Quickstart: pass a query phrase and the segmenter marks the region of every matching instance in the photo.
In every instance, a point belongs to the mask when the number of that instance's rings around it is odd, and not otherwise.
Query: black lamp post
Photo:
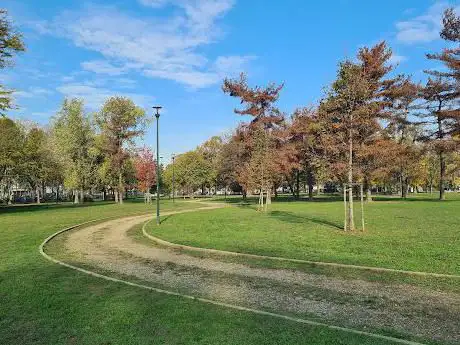
[[[156,110],[156,114],[155,114],[157,126],[156,141],[156,151],[157,155],[156,170],[156,186],[157,184],[156,193],[156,221],[157,225],[160,225],[160,197],[159,193],[160,185],[160,175],[159,158],[160,160],[159,153],[159,121],[160,115],[159,110],[163,108],[160,106],[151,107]]]

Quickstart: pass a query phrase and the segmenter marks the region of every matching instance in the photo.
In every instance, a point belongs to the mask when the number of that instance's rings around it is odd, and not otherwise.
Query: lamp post
[[[160,185],[160,181],[159,152],[159,119],[160,115],[159,110],[163,107],[159,106],[158,106],[151,107],[156,110],[156,114],[155,114],[157,126],[156,137],[156,151],[157,155],[156,174],[156,193],[156,221],[157,225],[160,225],[160,197],[159,193]]]
[[[175,160],[175,154],[172,154],[172,187],[172,193],[173,203],[175,203],[175,164],[174,166]]]

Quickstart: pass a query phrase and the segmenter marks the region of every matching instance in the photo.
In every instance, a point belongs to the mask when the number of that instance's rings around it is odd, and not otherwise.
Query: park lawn
[[[295,202],[274,202],[268,213],[258,213],[253,205],[240,206],[168,217],[160,227],[150,224],[148,230],[154,235],[171,242],[193,246],[246,253],[328,262],[332,262],[416,271],[444,273],[460,275],[460,197],[455,194],[448,194],[449,200],[442,202],[429,199],[425,196],[404,201],[387,197],[365,205],[366,229],[364,233],[359,232],[347,233],[342,231],[344,214],[343,203],[339,201]],[[356,207],[356,225],[360,227],[360,210],[357,202]]]
[[[58,230],[71,225],[98,218],[127,215],[153,211],[155,207],[137,203],[126,203],[122,206],[113,204],[97,203],[80,206],[64,205],[23,206],[0,209],[0,233],[1,237],[0,268],[0,345],[33,344],[86,344],[91,345],[142,344],[319,344],[392,344],[390,342],[318,327],[302,325],[287,321],[219,307],[152,292],[95,278],[49,262],[39,254],[38,247],[44,238]],[[181,209],[200,206],[200,204],[163,202],[163,210]]]

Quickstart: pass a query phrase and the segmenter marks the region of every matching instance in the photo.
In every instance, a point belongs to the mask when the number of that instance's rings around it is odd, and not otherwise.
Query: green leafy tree
[[[7,10],[0,8],[0,69],[11,66],[13,62],[12,59],[14,55],[25,50],[25,47],[20,33],[16,32],[12,24],[7,17]],[[11,99],[11,91],[5,89],[3,85],[0,84],[0,114],[5,115],[5,111],[12,108],[13,106]]]
[[[91,154],[91,148],[94,147],[94,139],[95,135],[89,119],[84,110],[84,105],[82,100],[74,99],[66,99],[63,104],[61,109],[55,118],[53,123],[52,134],[53,145],[61,157],[61,160],[65,170],[65,178],[64,183],[66,187],[74,191],[74,203],[83,202],[84,190],[89,186],[95,172],[94,165],[94,158]]]
[[[117,177],[117,183],[115,187],[115,197],[117,202],[122,203],[124,194],[127,176],[126,172],[130,169],[125,169],[129,154],[127,150],[127,145],[133,145],[136,138],[143,134],[147,118],[144,110],[134,104],[133,100],[123,97],[112,97],[106,101],[101,110],[96,117],[96,121],[101,133],[101,146],[113,172]]]
[[[14,181],[17,180],[20,170],[19,166],[22,159],[23,139],[23,133],[20,127],[13,120],[6,117],[0,117],[0,186],[2,186],[2,195],[7,197],[8,203],[11,203],[11,187]]]

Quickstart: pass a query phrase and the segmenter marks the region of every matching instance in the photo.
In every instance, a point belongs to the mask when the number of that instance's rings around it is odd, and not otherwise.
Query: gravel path
[[[389,285],[358,280],[345,280],[291,270],[256,268],[237,263],[223,262],[215,258],[200,258],[161,248],[140,243],[129,237],[127,233],[132,227],[149,220],[152,216],[135,216],[105,222],[70,232],[65,239],[64,246],[66,253],[100,268],[121,274],[132,276],[151,282],[157,286],[184,293],[219,301],[281,313],[292,313],[300,316],[315,317],[339,325],[369,330],[369,328],[393,330],[402,333],[455,344],[460,342],[460,295],[452,293],[432,292],[409,285]],[[214,205],[202,209],[218,208],[222,206]],[[188,210],[183,212],[189,212],[198,210]]]

